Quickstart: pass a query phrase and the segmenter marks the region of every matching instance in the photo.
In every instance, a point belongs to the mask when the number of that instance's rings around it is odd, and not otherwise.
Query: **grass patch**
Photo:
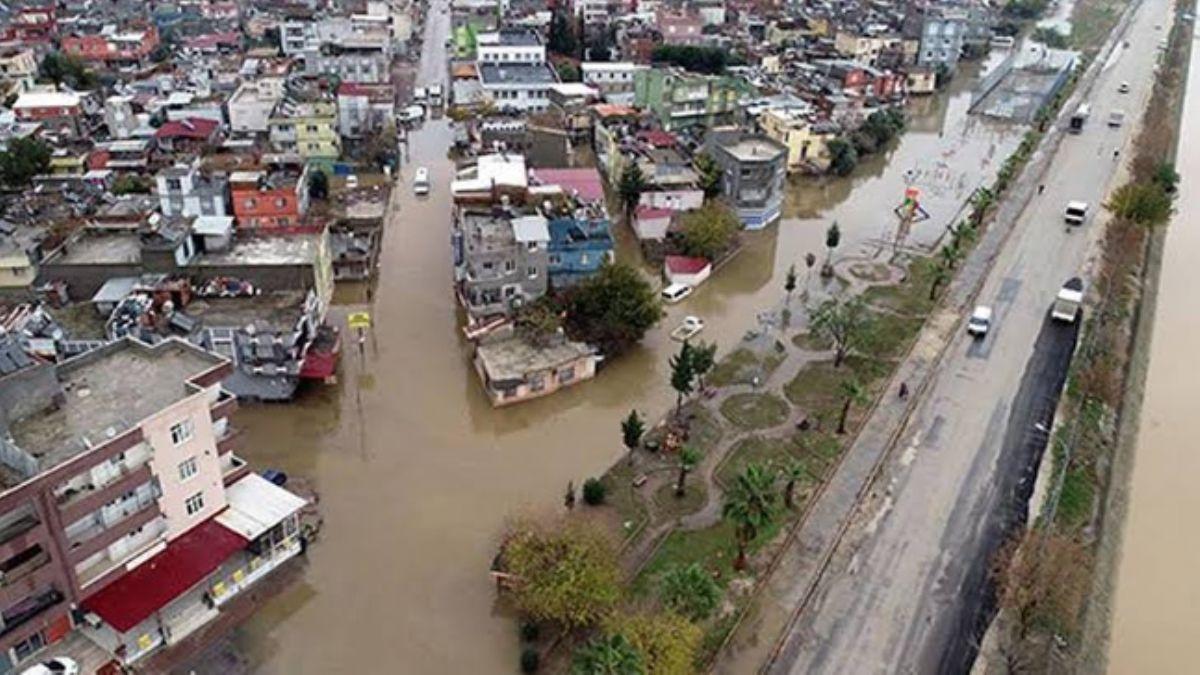
[[[713,574],[720,587],[725,588],[733,573],[732,565],[736,557],[736,546],[733,527],[724,520],[711,527],[692,531],[675,530],[669,534],[632,584],[632,590],[635,595],[645,596],[653,594],[659,578],[664,571],[676,566],[685,566],[696,562]]]
[[[754,435],[738,441],[734,446],[716,474],[717,480],[723,485],[730,485],[733,480],[748,464],[755,463],[774,469],[778,469],[786,465],[790,459],[799,456],[795,451],[800,448],[793,438],[770,438]]]
[[[707,453],[717,445],[723,433],[722,424],[713,412],[699,402],[694,401],[684,405],[680,418],[687,421],[688,432],[685,442],[703,453]],[[646,433],[642,444],[647,447],[661,447],[667,432],[667,425],[658,425]],[[649,454],[656,459],[662,451],[657,449]]]
[[[746,348],[739,348],[726,356],[715,366],[707,378],[707,383],[713,386],[722,387],[738,383],[749,383],[760,364],[758,356],[752,351]]]
[[[684,494],[681,498],[675,495],[675,479],[660,486],[656,491],[653,498],[657,513],[665,519],[671,519],[691,514],[700,510],[706,502],[706,491],[703,478],[696,476],[690,476],[685,482]]]
[[[841,390],[841,383],[853,377],[857,377],[864,382],[879,368],[868,359],[852,355],[845,360],[841,367],[834,368],[833,361],[811,362],[805,365],[793,379],[785,385],[784,390],[787,399],[811,418],[815,417],[824,422],[834,421],[842,403]]]
[[[1067,471],[1063,481],[1058,506],[1055,516],[1059,523],[1071,531],[1086,524],[1092,514],[1094,499],[1095,486],[1083,467],[1074,466]]]
[[[600,480],[605,485],[606,491],[604,505],[600,508],[610,508],[615,510],[619,518],[623,532],[621,538],[623,540],[642,526],[648,518],[648,508],[644,497],[632,483],[638,471],[636,467],[630,467],[628,461],[623,458],[614,465]]]
[[[832,342],[825,337],[807,332],[795,334],[792,339],[793,345],[800,349],[808,351],[830,351],[833,347]]]
[[[774,427],[786,421],[788,413],[788,405],[783,399],[773,394],[765,393],[744,393],[731,396],[721,404],[721,413],[731,422],[742,429],[753,430]]]
[[[1089,53],[1095,53],[1110,33],[1126,4],[1126,0],[1077,0],[1072,13],[1072,29],[1069,42],[1073,48]]]
[[[920,330],[924,322],[924,317],[905,316],[877,311],[873,316],[865,335],[862,339],[861,351],[880,359],[895,359],[902,355]]]
[[[885,286],[874,286],[865,290],[862,296],[866,303],[908,316],[923,316],[930,312],[935,302],[928,297],[937,263],[930,258],[922,257],[913,260],[909,266],[904,280],[900,284]]]

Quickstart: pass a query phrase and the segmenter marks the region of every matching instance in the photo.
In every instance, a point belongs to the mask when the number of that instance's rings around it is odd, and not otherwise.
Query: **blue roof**
[[[551,220],[548,225],[550,234],[550,249],[593,250],[600,251],[613,249],[613,242],[609,229],[609,222],[605,219],[586,220],[567,217]]]

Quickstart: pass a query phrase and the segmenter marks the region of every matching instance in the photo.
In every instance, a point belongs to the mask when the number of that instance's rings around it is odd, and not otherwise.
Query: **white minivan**
[[[992,319],[992,309],[987,306],[981,305],[975,307],[967,322],[967,332],[974,337],[979,338],[985,336],[989,330]]]
[[[1089,206],[1086,202],[1072,201],[1067,204],[1065,212],[1065,221],[1069,224],[1078,225],[1082,225],[1086,217]]]
[[[690,295],[694,291],[693,287],[687,284],[679,283],[673,283],[662,289],[661,296],[664,301],[671,304],[677,303]]]
[[[428,169],[424,167],[419,167],[416,171],[413,182],[413,189],[415,194],[419,195],[423,195],[428,193],[430,189],[429,176]]]

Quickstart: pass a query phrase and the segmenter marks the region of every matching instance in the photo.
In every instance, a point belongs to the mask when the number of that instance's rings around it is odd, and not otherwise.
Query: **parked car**
[[[402,123],[409,123],[419,121],[423,119],[425,115],[425,108],[420,105],[410,105],[402,110],[398,115],[399,119]]]
[[[80,669],[77,662],[67,657],[55,657],[39,663],[22,671],[22,675],[78,675]]]
[[[662,289],[661,296],[664,301],[671,304],[679,302],[690,295],[694,290],[692,286],[682,283],[673,283]]]
[[[1130,86],[1128,82],[1121,82],[1118,88],[1118,93],[1125,94],[1130,91]]]
[[[704,329],[705,325],[704,321],[700,318],[695,316],[687,316],[680,325],[675,328],[670,334],[671,338],[677,341],[685,341],[693,337]]]
[[[1125,118],[1125,113],[1121,110],[1113,110],[1110,114],[1108,122],[1108,126],[1114,128],[1118,128],[1122,126]]]
[[[427,194],[430,189],[429,175],[427,167],[419,167],[416,171],[413,182],[413,189],[415,194],[422,195]]]
[[[967,332],[974,337],[979,338],[986,335],[990,327],[993,314],[991,307],[979,305],[973,311],[967,322]]]

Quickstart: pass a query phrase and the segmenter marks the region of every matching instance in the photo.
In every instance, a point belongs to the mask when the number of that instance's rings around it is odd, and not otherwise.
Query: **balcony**
[[[95,521],[87,529],[77,532],[70,538],[68,557],[72,563],[78,563],[101,551],[122,537],[145,525],[161,515],[157,502],[152,499],[145,503],[138,505],[134,499],[131,504],[115,513],[116,519],[107,525]]]
[[[135,468],[123,468],[115,479],[97,487],[86,486],[69,497],[59,497],[60,511],[64,523],[73,523],[89,513],[97,510],[118,496],[130,491],[152,479],[152,473],[148,460],[142,462]]]
[[[218,455],[225,455],[230,453],[234,450],[244,433],[243,429],[229,427],[227,426],[225,432],[217,439],[216,444]]]
[[[0,637],[7,635],[14,630],[38,616],[44,611],[65,601],[65,597],[58,589],[50,588],[36,595],[29,597],[4,611],[0,617]]]
[[[158,516],[146,522],[141,533],[130,539],[126,550],[115,555],[107,549],[101,549],[103,554],[88,562],[86,568],[78,565],[88,557],[71,559],[75,563],[78,582],[82,588],[99,581],[109,582],[125,573],[123,566],[130,559],[147,551],[148,547],[162,540],[167,528],[165,518]],[[157,515],[157,508],[152,511]]]
[[[236,397],[226,394],[222,394],[220,398],[210,407],[210,417],[214,422],[223,418],[228,419],[238,408],[238,402]]]
[[[250,472],[249,465],[241,458],[230,452],[219,456],[222,473],[223,485],[228,486],[239,480]]]
[[[26,509],[8,522],[0,525],[0,546],[3,546],[13,540],[25,534],[39,525],[41,522],[31,507]]]

